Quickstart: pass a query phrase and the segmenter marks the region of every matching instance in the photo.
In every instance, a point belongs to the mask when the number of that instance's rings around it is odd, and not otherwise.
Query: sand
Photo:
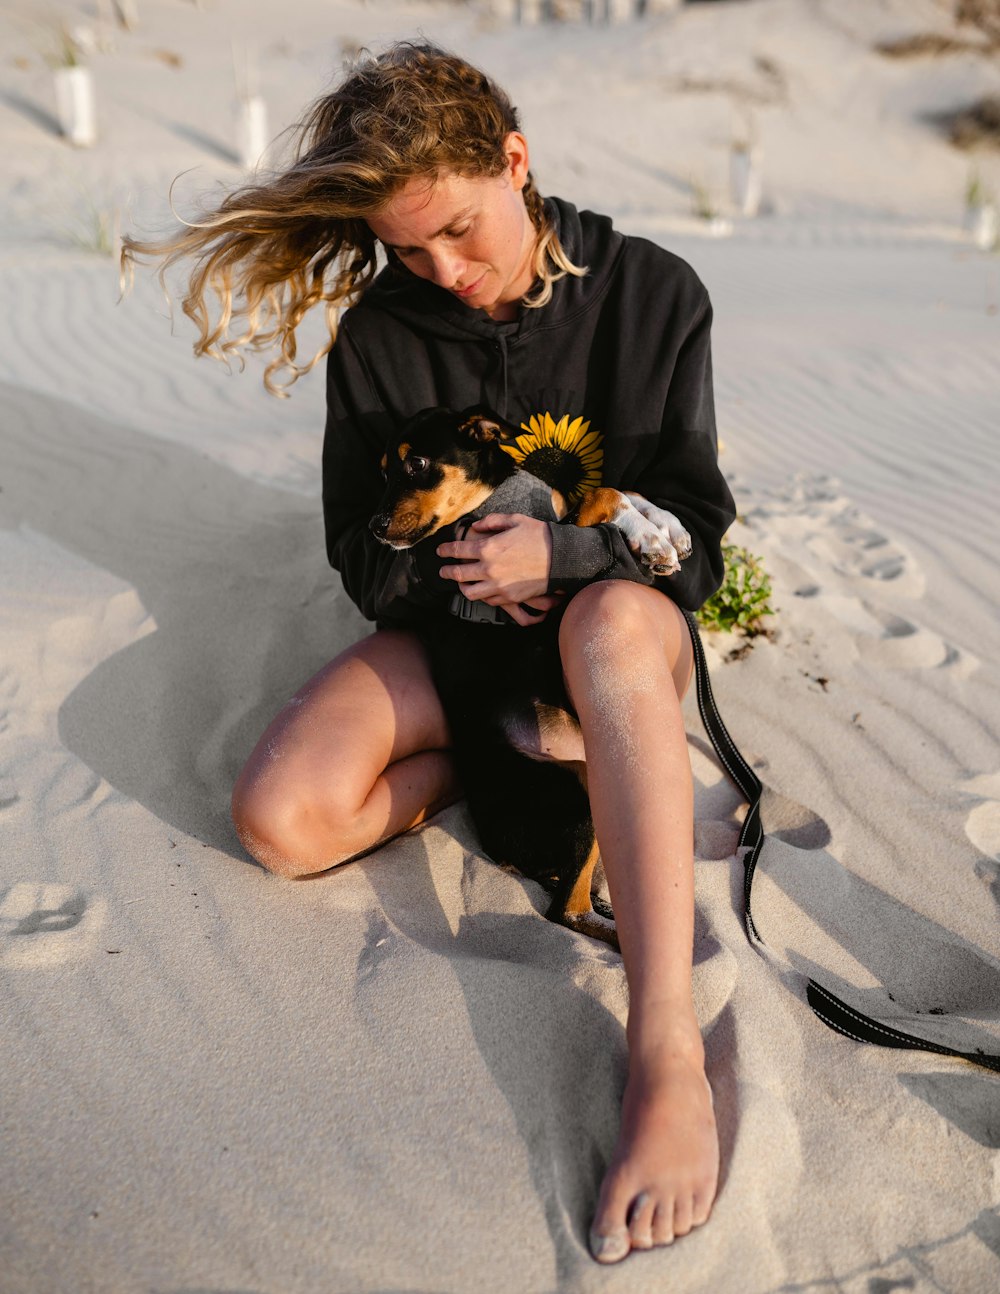
[[[138,1],[139,26],[96,54],[101,140],[75,152],[52,129],[53,95],[23,0],[1,18],[0,129],[9,181],[0,197],[0,386],[0,836],[1,1126],[0,1286],[5,1294],[560,1291],[943,1291],[974,1294],[1000,1286],[1000,1077],[943,1056],[862,1046],[825,1029],[803,997],[809,975],[870,1014],[948,1045],[1000,1052],[1000,697],[996,517],[1000,264],[960,232],[968,159],[945,144],[932,118],[998,86],[1000,64],[973,55],[890,63],[871,52],[881,37],[951,29],[944,4],[721,2],[611,27],[516,28],[486,5]],[[494,70],[522,107],[541,189],[602,210],[691,260],[713,295],[716,392],[724,464],[740,505],[739,539],[763,556],[775,584],[773,635],[744,652],[723,636],[707,643],[722,715],[767,787],[755,915],[767,953],[746,941],[735,847],[743,805],[712,755],[692,698],[685,707],[696,786],[696,999],[721,1128],[723,1176],[711,1223],[672,1247],[599,1268],[586,1254],[586,1229],[616,1132],[625,1065],[626,983],[611,949],[543,921],[542,891],[485,859],[462,805],[357,863],[307,882],[281,881],[248,862],[228,822],[228,788],[264,725],[312,672],[367,630],[324,561],[319,497],[323,381],[305,378],[285,403],[264,396],[258,364],[237,376],[190,356],[191,332],[145,279],[120,306],[113,260],[72,244],[92,204],[163,225],[169,181],[186,169],[178,200],[241,174],[232,156],[230,39],[248,48],[277,133],[336,72],[345,46],[423,31]],[[727,149],[749,103],[765,160],[765,212],[753,220],[726,213]],[[690,180],[699,174],[733,224],[721,239],[690,215]],[[1000,163],[984,154],[980,174],[997,186]]]

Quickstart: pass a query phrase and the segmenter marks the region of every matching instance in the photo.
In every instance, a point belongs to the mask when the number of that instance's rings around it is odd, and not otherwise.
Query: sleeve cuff
[[[552,550],[548,592],[561,590],[572,594],[590,583],[613,565],[614,557],[602,527],[582,527],[549,522]]]

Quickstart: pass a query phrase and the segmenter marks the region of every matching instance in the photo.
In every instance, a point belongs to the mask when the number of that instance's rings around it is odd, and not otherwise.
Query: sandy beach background
[[[505,1291],[976,1293],[1000,1288],[1000,1077],[941,1056],[866,1048],[825,1029],[803,999],[808,974],[875,1016],[950,1045],[1000,1052],[1000,635],[997,598],[1000,370],[1000,260],[961,230],[969,174],[1000,189],[1000,152],[961,153],[946,140],[943,117],[1000,88],[998,52],[889,60],[875,43],[924,32],[974,38],[936,0],[732,0],[595,27],[574,23],[516,27],[500,4],[136,0],[133,31],[113,23],[111,6],[7,2],[0,14],[0,386],[0,1139],[0,1288],[6,1294],[298,1294]],[[612,214],[621,229],[658,240],[693,263],[714,298],[716,403],[743,541],[764,558],[776,588],[773,633],[733,660],[733,641],[710,643],[717,697],[731,731],[766,783],[767,845],[754,898],[766,958],[745,941],[735,846],[742,809],[689,705],[690,748],[697,781],[696,997],[720,1119],[724,1170],[712,1222],[674,1246],[601,1269],[586,1255],[586,1227],[615,1134],[625,1066],[626,981],[611,950],[544,922],[542,892],[484,859],[461,805],[358,863],[308,882],[281,882],[247,861],[228,822],[229,786],[261,729],[302,680],[367,629],[325,563],[318,493],[324,383],[314,374],[285,402],[264,395],[258,363],[239,376],[191,356],[187,321],[175,325],[149,276],[119,305],[113,223],[165,228],[170,181],[183,211],[199,192],[236,182],[233,61],[251,72],[276,136],[331,80],[354,47],[423,33],[495,73],[521,108],[540,189]],[[100,138],[75,150],[57,132],[48,46],[54,14],[91,45]],[[764,160],[760,215],[735,214],[727,192],[731,141],[752,127]],[[732,227],[719,237],[691,209],[698,186]]]

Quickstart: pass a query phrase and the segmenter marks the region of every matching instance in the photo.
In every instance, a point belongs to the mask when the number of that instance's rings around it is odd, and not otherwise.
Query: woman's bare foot
[[[631,1251],[670,1243],[707,1220],[716,1194],[719,1164],[718,1142],[711,1090],[706,1077],[700,1037],[681,1046],[665,1043],[653,1051],[631,1053],[629,1075],[623,1102],[621,1130],[612,1161],[605,1176],[590,1234],[591,1253],[601,1263],[618,1262]]]

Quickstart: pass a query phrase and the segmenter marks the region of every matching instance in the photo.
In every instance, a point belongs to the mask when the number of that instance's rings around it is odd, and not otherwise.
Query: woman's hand
[[[473,523],[459,539],[439,545],[436,550],[439,557],[459,559],[457,563],[442,565],[442,578],[456,581],[466,598],[502,607],[521,625],[537,623],[561,598],[547,593],[551,554],[551,538],[547,522],[517,514],[491,514]],[[524,611],[519,604],[534,608],[539,615]]]
[[[544,619],[547,612],[565,600],[566,595],[563,591],[533,599],[523,603],[507,603],[490,600],[491,604],[498,606],[520,625],[525,626],[539,623]]]

